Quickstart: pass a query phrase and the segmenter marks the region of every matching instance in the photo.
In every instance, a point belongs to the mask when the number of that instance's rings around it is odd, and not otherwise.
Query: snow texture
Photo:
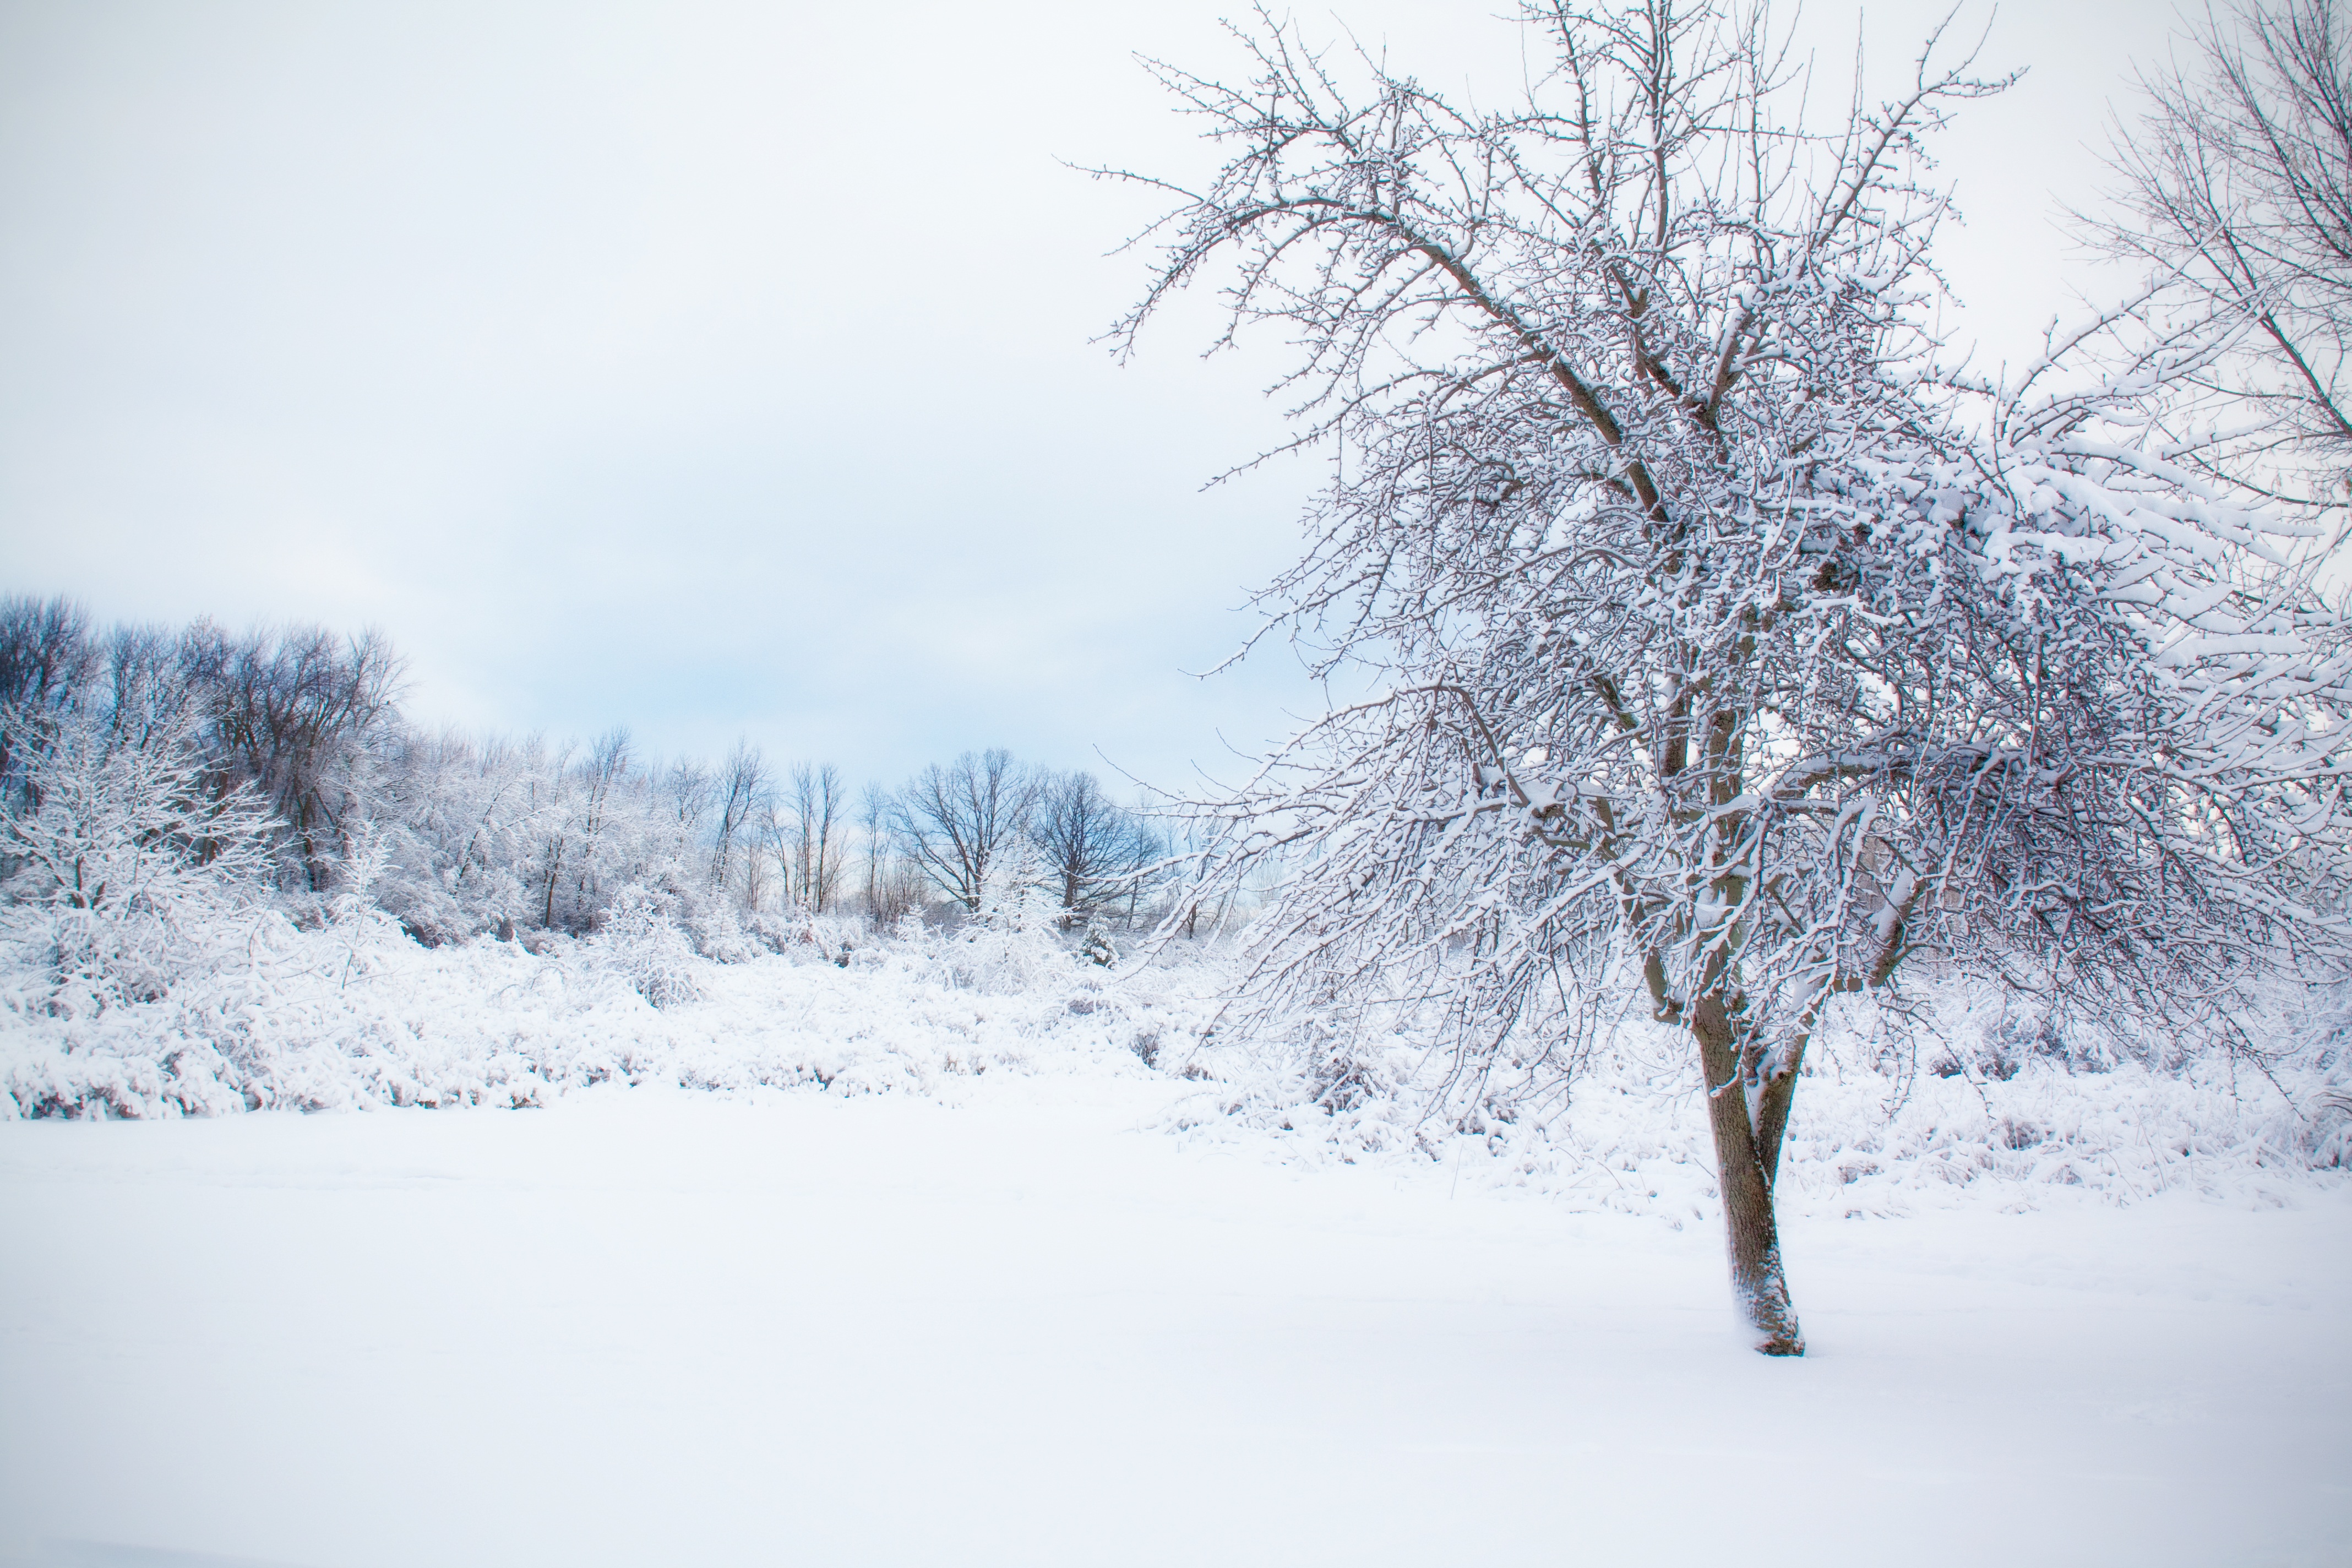
[[[17,1568],[201,1568],[185,1552],[315,1568],[778,1563],[882,1565],[1745,1563],[1819,1567],[2341,1564],[2352,1355],[2341,1325],[2352,1273],[2352,1193],[2307,1181],[2281,1207],[2177,1189],[2119,1211],[2085,1196],[2022,1215],[1958,1204],[1894,1222],[1792,1215],[1784,1235],[1813,1353],[1795,1363],[1753,1356],[1727,1312],[1717,1236],[1475,1183],[1427,1160],[1302,1168],[1284,1136],[1244,1131],[1213,1149],[1152,1135],[1181,1079],[990,1069],[945,1107],[919,1096],[590,1089],[534,1112],[456,1110],[0,1124],[0,1561]]]
[[[1107,969],[1009,893],[956,931],[816,921],[743,936],[732,963],[700,955],[658,896],[627,899],[595,936],[420,946],[357,897],[306,930],[264,905],[214,916],[163,994],[129,995],[72,963],[53,912],[16,912],[0,1022],[0,1563],[16,1568],[360,1568],[404,1563],[1362,1563],[1745,1561],[1759,1563],[2340,1563],[2352,1352],[2340,1331],[2352,1234],[2333,1035],[2230,1081],[2226,1060],[2114,1059],[1947,996],[1916,1062],[1853,1016],[1811,1059],[1781,1182],[1784,1237],[1814,1353],[1793,1373],[1752,1356],[1727,1310],[1710,1168],[1683,1041],[1626,1025],[1568,1078],[1487,1079],[1468,1100],[1426,1041],[1365,1051],[1329,1034],[1242,1041],[1213,1026],[1233,954],[1209,942]]]

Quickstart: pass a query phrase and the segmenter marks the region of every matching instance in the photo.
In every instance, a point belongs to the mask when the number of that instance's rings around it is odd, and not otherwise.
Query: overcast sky
[[[1152,203],[1071,172],[1064,162],[1194,173],[1204,156],[1130,59],[1138,50],[1210,70],[1233,61],[1213,4],[635,4],[0,3],[0,590],[78,595],[101,618],[379,625],[411,658],[410,713],[428,721],[581,736],[625,722],[651,750],[716,752],[744,732],[780,760],[835,760],[856,781],[992,743],[1058,765],[1116,765],[1159,783],[1266,735],[1309,696],[1280,653],[1206,683],[1191,679],[1240,641],[1244,592],[1292,557],[1311,469],[1293,464],[1205,492],[1202,481],[1280,437],[1279,411],[1257,392],[1278,356],[1199,360],[1205,315],[1169,321],[1127,368],[1092,342],[1139,289],[1143,262],[1106,254]],[[1960,30],[1991,29],[1985,64],[2032,71],[2010,96],[1969,110],[1942,148],[1968,221],[1943,253],[1988,360],[2022,355],[2082,269],[2054,223],[2057,202],[2095,198],[2105,117],[2134,61],[2160,58],[2175,19],[2168,0],[2045,0],[1960,9]],[[1311,30],[1348,26],[1426,80],[1499,100],[1516,80],[1517,43],[1497,0],[1301,7]],[[1899,65],[1947,5],[1873,0],[1865,36],[1874,65]],[[1804,28],[1841,65],[1852,57],[1859,8],[1830,0],[1809,7]]]

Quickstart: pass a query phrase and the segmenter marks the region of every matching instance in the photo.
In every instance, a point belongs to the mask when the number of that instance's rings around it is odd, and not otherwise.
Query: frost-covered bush
[[[1036,847],[1024,837],[1010,840],[986,868],[979,910],[937,945],[940,961],[955,984],[994,994],[1012,994],[1068,984],[1073,973],[1072,957],[1058,935],[1060,910],[1044,886],[1045,868]]]
[[[1135,1047],[1146,1036],[1181,1052],[1201,1027],[1217,976],[1198,966],[1080,980],[1021,993],[983,993],[956,983],[939,960],[938,941],[867,940],[831,959],[813,942],[725,965],[692,954],[655,899],[629,900],[622,934],[640,956],[650,949],[697,993],[655,1007],[614,954],[612,931],[534,952],[524,944],[481,938],[425,950],[373,909],[299,931],[280,921],[271,943],[251,962],[197,973],[159,999],[68,1015],[49,1010],[47,984],[14,949],[0,949],[0,1116],[180,1116],[269,1107],[323,1110],[386,1106],[519,1106],[605,1085],[661,1084],[728,1095],[783,1089],[845,1094],[908,1092],[953,1099],[992,1074],[1076,1070],[1129,1077],[1150,1071]],[[820,921],[818,932],[831,942],[843,929]]]
[[[236,963],[238,950],[261,941],[274,918],[257,901],[273,821],[249,789],[219,787],[197,746],[192,715],[127,706],[110,719],[84,710],[6,721],[27,752],[24,789],[0,815],[0,863],[14,867],[5,887],[6,935],[48,975],[51,1007],[75,1011],[160,998],[183,976]]]
[[[630,987],[655,1007],[668,1007],[697,1000],[701,993],[696,948],[678,921],[678,900],[664,891],[631,886],[616,896],[590,947],[603,964],[625,980]]]
[[[2120,1202],[2182,1187],[2221,1194],[2273,1193],[2315,1171],[2352,1171],[2352,1034],[2334,1004],[2288,994],[2249,1027],[2272,1046],[2263,1057],[2180,1056],[2172,1041],[2019,1011],[1981,988],[1953,982],[1927,987],[1904,1016],[1861,1005],[1834,1016],[1808,1068],[1802,1108],[1790,1127],[1779,1185],[1783,1201],[1834,1214],[1890,1214],[1978,1188],[2031,1205],[2073,1191]],[[1594,1019],[1571,1047],[1530,1059],[1499,1056],[1475,1078],[1401,1005],[1379,1026],[1357,1016],[1344,1030],[1307,1015],[1283,1032],[1213,1040],[1161,1067],[1206,1071],[1214,1080],[1172,1117],[1192,1137],[1276,1136],[1299,1158],[1447,1160],[1483,1178],[1529,1186],[1595,1205],[1684,1218],[1714,1211],[1714,1154],[1692,1110],[1674,1032],[1635,1015]]]
[[[887,944],[876,937],[864,918],[815,914],[794,909],[781,914],[757,910],[745,918],[745,930],[761,950],[797,960],[819,962],[844,968],[876,958]],[[898,937],[902,944],[920,944],[922,926],[919,917],[910,917]]]

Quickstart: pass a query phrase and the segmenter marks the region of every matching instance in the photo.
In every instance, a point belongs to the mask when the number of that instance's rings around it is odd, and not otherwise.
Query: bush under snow
[[[63,1005],[37,927],[16,923],[0,995],[0,1115],[158,1117],[276,1107],[317,1110],[385,1105],[538,1105],[552,1095],[610,1081],[721,1090],[782,1088],[951,1095],[955,1079],[1049,1062],[1143,1072],[1134,1044],[1196,1028],[1206,1014],[1204,973],[1159,970],[1140,983],[1104,984],[1101,971],[1066,957],[1049,973],[1039,954],[1024,987],[971,984],[992,976],[988,946],[952,936],[854,943],[834,931],[737,964],[701,959],[648,899],[590,938],[528,947],[488,939],[425,950],[377,914],[355,916],[303,931],[275,913],[257,913],[247,930],[241,962],[184,979],[165,995],[89,1009]]]
[[[361,833],[332,898],[274,900],[253,871],[267,818],[245,794],[211,791],[184,722],[167,711],[137,733],[68,715],[47,734],[37,799],[6,817],[14,874],[0,915],[0,1116],[147,1117],[380,1106],[530,1106],[596,1084],[660,1084],[701,1090],[902,1091],[947,1098],[984,1072],[1165,1074],[1171,1127],[1189,1137],[1262,1141],[1281,1159],[1449,1161],[1478,1181],[1515,1183],[1589,1204],[1683,1217],[1712,1203],[1712,1163],[1685,1039],[1634,1018],[1583,1019],[1569,1050],[1521,1062],[1504,1054],[1473,1075],[1404,1011],[1385,1026],[1302,1017],[1248,1039],[1213,1027],[1227,969],[1214,944],[1122,965],[1105,939],[1061,930],[1020,849],[1000,858],[971,917],[948,929],[909,919],[884,937],[852,921],[754,914],[646,881],[622,885],[588,932],[419,944],[376,894],[398,845]],[[1856,1215],[1885,1212],[1966,1188],[2033,1196],[2072,1188],[2122,1200],[2179,1185],[2268,1191],[2352,1156],[2352,1084],[2340,1016],[2283,1013],[2267,1028],[2289,1047],[2266,1058],[2171,1059],[2164,1041],[2105,1042],[1949,986],[1927,989],[1907,1019],[1858,1009],[1824,1032],[1806,1072],[1783,1164],[1783,1198]]]
[[[2011,1018],[1994,998],[1949,984],[1927,990],[1906,1020],[1858,1007],[1823,1033],[1803,1072],[1780,1167],[1780,1199],[1796,1209],[1857,1215],[1896,1213],[1973,1189],[2029,1205],[2070,1190],[2123,1203],[2179,1188],[2273,1197],[2315,1173],[2352,1171],[2352,1034],[2339,1016],[2282,1016],[2277,1034],[2298,1043],[2269,1058],[2167,1058],[2158,1042],[2132,1043]],[[1572,1198],[1580,1205],[1684,1218],[1711,1214],[1716,1196],[1713,1152],[1686,1036],[1643,1020],[1622,1017],[1599,1028],[1572,1066],[1549,1061],[1466,1080],[1444,1053],[1403,1029],[1367,1044],[1303,1024],[1286,1043],[1209,1041],[1191,1063],[1213,1079],[1171,1113],[1170,1126],[1191,1138],[1227,1142],[1273,1136],[1289,1159],[1354,1161],[1402,1157],[1453,1163],[1466,1179],[1503,1183]]]
[[[598,935],[530,947],[487,939],[426,950],[357,899],[310,930],[257,906],[210,929],[209,962],[155,995],[100,994],[58,967],[54,911],[14,910],[0,960],[0,1116],[149,1117],[386,1106],[532,1106],[590,1086],[629,1083],[729,1093],[774,1089],[959,1097],[961,1085],[991,1072],[1155,1075],[1170,1085],[1169,1128],[1188,1138],[1255,1142],[1282,1160],[1446,1162],[1471,1182],[1517,1184],[1585,1205],[1695,1218],[1713,1204],[1712,1161],[1682,1041],[1640,1022],[1621,1022],[1575,1071],[1468,1099],[1407,1035],[1354,1052],[1305,1031],[1279,1050],[1213,1033],[1219,954],[1106,970],[1012,900],[950,931],[912,923],[887,939],[831,921],[762,931],[758,957],[726,964],[696,954],[674,912],[652,896],[625,900]],[[2070,1190],[2119,1202],[2180,1186],[2262,1194],[2352,1162],[2352,1118],[2341,1047],[2320,1027],[2311,1047],[2269,1067],[2099,1058],[2050,1031],[2020,1030],[1953,994],[1918,1023],[1926,1046],[1897,1050],[1858,1018],[1823,1040],[1801,1094],[1784,1164],[1783,1200],[1830,1212],[1877,1215],[1945,1200],[1964,1188],[2027,1204]]]

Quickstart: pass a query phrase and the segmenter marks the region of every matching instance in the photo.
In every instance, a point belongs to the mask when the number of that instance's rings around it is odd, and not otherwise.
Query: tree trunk
[[[1750,1110],[1748,1094],[1741,1078],[1737,1028],[1719,993],[1703,997],[1690,1012],[1690,1027],[1698,1046],[1717,1162],[1734,1291],[1742,1316],[1759,1336],[1755,1349],[1768,1355],[1802,1355],[1804,1343],[1788,1289],[1777,1234],[1772,1180],[1780,1132],[1785,1125],[1787,1090],[1793,1089],[1793,1073],[1771,1087],[1778,1114],[1769,1117],[1774,1147],[1768,1153]]]

